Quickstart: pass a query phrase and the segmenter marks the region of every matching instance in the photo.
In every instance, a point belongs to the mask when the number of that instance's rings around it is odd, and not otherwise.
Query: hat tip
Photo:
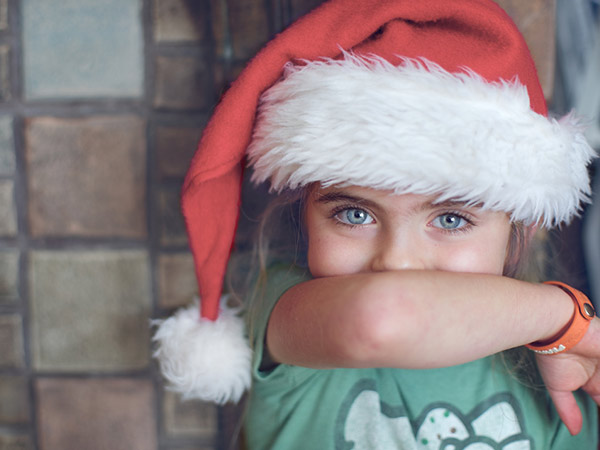
[[[169,390],[179,393],[185,399],[197,399],[222,404],[229,402],[238,402],[250,385],[252,352],[245,336],[244,322],[236,309],[223,307],[217,320],[213,321],[199,318],[199,307],[197,303],[186,308],[178,310],[174,315],[164,320],[155,320],[152,324],[158,326],[152,340],[157,344],[153,356],[158,360],[162,374],[167,381]]]

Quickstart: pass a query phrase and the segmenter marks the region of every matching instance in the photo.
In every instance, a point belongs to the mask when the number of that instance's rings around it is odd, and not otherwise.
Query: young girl
[[[547,118],[546,105],[528,49],[512,21],[490,0],[392,0],[386,1],[336,0],[326,3],[282,33],[257,55],[223,98],[205,132],[184,186],[183,205],[200,287],[201,306],[182,311],[162,323],[155,336],[161,367],[172,386],[186,397],[237,402],[251,381],[245,431],[248,448],[461,449],[592,449],[597,447],[596,402],[600,401],[600,325],[586,296],[561,283],[539,284],[515,279],[535,229],[569,221],[589,195],[587,166],[594,154],[570,116],[558,122]],[[270,180],[272,190],[292,192],[299,200],[302,232],[306,239],[307,269],[282,260],[262,273],[248,310],[250,353],[237,312],[218,304],[237,220],[242,160],[247,156],[257,182]],[[527,345],[546,387],[538,386],[494,354]]]

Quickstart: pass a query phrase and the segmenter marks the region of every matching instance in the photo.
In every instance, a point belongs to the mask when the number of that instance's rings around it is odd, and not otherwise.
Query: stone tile
[[[34,450],[34,446],[32,440],[29,436],[22,434],[15,434],[4,432],[0,430],[0,450]]]
[[[26,124],[26,161],[28,173],[30,231],[33,236],[65,236],[143,238],[147,235],[146,216],[146,155],[145,122],[137,116],[118,116],[68,119],[45,117],[29,119]]]
[[[22,18],[24,89],[25,97],[30,100],[111,97],[141,97],[144,90],[144,51],[141,19],[142,0],[62,0],[58,2],[49,2],[45,0],[23,0],[21,4]]]
[[[156,146],[158,174],[160,178],[176,177],[183,178],[188,168],[197,147],[202,130],[202,128],[176,127],[167,126],[159,126],[156,130]]]
[[[9,26],[8,21],[8,0],[0,0],[0,31],[4,31],[8,30]]]
[[[158,208],[160,216],[160,241],[163,246],[180,246],[188,244],[184,220],[180,208],[180,187],[168,187],[160,190],[158,196]]]
[[[526,40],[534,59],[543,91],[547,100],[552,99],[556,59],[555,44],[555,30],[556,0],[529,0],[525,2],[518,0],[495,0],[513,19]]]
[[[22,320],[20,316],[11,314],[12,315],[0,315],[0,368],[24,368],[24,352],[22,334]]]
[[[0,45],[0,102],[5,102],[11,99],[11,83],[10,72],[11,74],[10,65],[10,50],[9,46],[5,45]]]
[[[220,59],[230,60],[233,57],[232,53],[231,40],[229,36],[228,11],[227,4],[227,0],[211,0],[211,19],[210,17],[213,44],[213,48],[216,56]]]
[[[154,99],[153,103],[156,108],[178,110],[202,110],[210,108],[215,100],[210,65],[200,57],[162,56],[158,56],[155,61],[156,77]]]
[[[0,175],[13,175],[16,169],[14,140],[13,133],[13,120],[11,116],[4,115],[0,117]]]
[[[17,226],[16,207],[14,193],[14,182],[11,180],[0,180],[0,236],[6,236],[8,237],[15,236],[17,232]]]
[[[19,252],[15,250],[5,250],[0,252],[0,305],[14,303],[18,300],[19,264]]]
[[[196,437],[208,440],[215,440],[218,430],[218,410],[216,405],[198,401],[182,401],[179,396],[166,390],[164,398],[163,413],[164,424],[167,434],[174,437]]]
[[[175,308],[190,304],[197,295],[198,288],[195,275],[193,259],[191,253],[179,253],[177,254],[163,254],[159,256],[158,263],[159,306],[162,308]]]
[[[193,0],[153,0],[154,38],[156,42],[195,42],[203,40],[207,36],[208,26],[208,11],[209,2],[200,2]]]
[[[246,60],[254,55],[268,40],[270,36],[268,16],[264,0],[226,0],[227,8],[222,7],[215,13],[220,14],[226,14],[228,27],[214,27],[215,39],[217,45],[217,49],[221,48],[227,51],[228,47],[223,42],[231,38],[231,49],[233,52],[233,58],[239,60]],[[223,18],[214,18],[213,12],[213,20],[216,19],[217,23],[223,22]],[[222,54],[222,58],[230,55]],[[228,33],[223,35],[217,33]]]
[[[236,80],[246,65],[246,61],[235,63],[237,62],[223,61],[218,61],[213,64],[213,75],[216,92],[224,92],[228,89],[232,82]]]
[[[149,361],[150,278],[147,252],[134,250],[108,251],[35,251],[30,253],[30,272],[29,276],[31,341],[33,364],[38,370],[58,370],[63,372],[133,370],[146,367]]]
[[[41,449],[81,450],[150,450],[157,449],[153,387],[150,381],[142,379],[115,378],[111,379],[75,379],[41,378],[36,381],[38,436]]]
[[[28,423],[30,419],[29,402],[29,395],[27,379],[21,376],[0,376],[0,424],[4,425],[9,424],[11,425]]]
[[[273,25],[273,32],[279,32],[295,20],[309,12],[324,1],[322,0],[269,0],[270,5],[270,14]]]
[[[292,21],[306,14],[319,5],[324,2],[322,0],[291,0],[290,4],[291,10],[291,19]]]

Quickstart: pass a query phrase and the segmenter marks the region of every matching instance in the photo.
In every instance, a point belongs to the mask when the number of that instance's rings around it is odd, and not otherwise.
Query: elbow
[[[352,298],[348,308],[344,311],[345,330],[340,343],[340,352],[345,361],[354,367],[400,367],[404,365],[402,361],[419,340],[419,333],[423,332],[422,322],[419,318],[419,310],[414,300],[404,291],[392,282],[378,282],[368,283],[358,292],[356,297]]]

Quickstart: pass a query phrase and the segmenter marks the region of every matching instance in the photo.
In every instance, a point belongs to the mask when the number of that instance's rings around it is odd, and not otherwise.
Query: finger
[[[581,431],[583,422],[582,414],[578,405],[572,392],[568,391],[558,391],[549,389],[549,392],[560,418],[572,435],[576,435]]]

